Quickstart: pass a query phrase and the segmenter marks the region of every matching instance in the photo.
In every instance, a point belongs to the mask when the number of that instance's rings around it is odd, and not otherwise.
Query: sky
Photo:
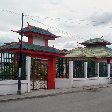
[[[24,16],[24,27],[27,26],[27,22],[31,25],[39,27],[45,29],[47,29],[54,34],[62,37],[60,37],[55,40],[49,41],[49,46],[53,46],[59,49],[73,49],[73,48],[81,46],[82,45],[78,44],[89,39],[95,38],[99,38],[103,36],[103,39],[108,40],[106,41],[112,42],[112,8],[111,3],[112,5],[112,0],[2,0],[0,3],[0,43],[2,44],[4,43],[18,41],[18,39],[21,36],[11,31],[12,30],[19,30],[21,27],[21,15],[23,12]],[[27,37],[23,37],[23,41],[27,41]]]

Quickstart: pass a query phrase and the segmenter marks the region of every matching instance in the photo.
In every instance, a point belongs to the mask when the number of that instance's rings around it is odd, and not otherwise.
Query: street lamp
[[[23,28],[23,16],[24,16],[22,12],[22,19],[21,32],[21,37],[20,46],[20,50],[19,63],[19,69],[18,82],[18,89],[17,94],[20,95],[21,95],[21,82],[22,68],[22,43],[23,31],[22,32]]]

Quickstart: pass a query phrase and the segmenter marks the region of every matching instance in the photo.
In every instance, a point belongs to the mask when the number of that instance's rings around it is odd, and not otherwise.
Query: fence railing
[[[0,52],[0,80],[17,80],[18,79],[19,67],[19,54],[12,53],[6,52]],[[26,57],[23,53],[22,60],[22,72],[21,79],[24,80],[26,79]]]

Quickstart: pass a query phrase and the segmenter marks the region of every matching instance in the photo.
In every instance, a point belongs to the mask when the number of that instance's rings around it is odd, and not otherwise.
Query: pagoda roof
[[[22,32],[24,36],[33,35],[38,35],[45,38],[46,36],[49,40],[53,40],[58,37],[60,37],[53,34],[47,30],[45,30],[41,28],[33,26],[28,24],[28,26],[22,29]],[[18,33],[21,34],[21,30],[17,30],[19,31],[13,31]]]
[[[24,50],[28,51],[32,51],[36,53],[36,52],[41,53],[39,52],[44,53],[46,53],[52,55],[58,56],[61,55],[59,56],[64,55],[66,54],[62,51],[58,49],[51,47],[50,47],[46,46],[48,47],[44,46],[37,45],[26,43],[28,42],[22,42],[22,43],[22,50],[26,51]],[[0,51],[10,51],[15,52],[16,51],[20,51],[19,47],[20,49],[20,45],[21,43],[19,42],[13,42],[11,43],[6,43],[6,45],[0,46]]]
[[[86,48],[79,47],[72,50],[71,50],[69,54],[65,55],[65,57],[78,58],[112,58],[112,49],[107,47],[101,46],[99,47],[84,47]]]
[[[81,44],[86,46],[89,45],[110,45],[111,43],[101,38],[96,38],[92,39],[85,41],[79,44]]]

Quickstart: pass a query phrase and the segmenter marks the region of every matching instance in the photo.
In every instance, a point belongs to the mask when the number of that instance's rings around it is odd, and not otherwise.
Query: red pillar
[[[48,62],[48,89],[55,89],[55,85],[56,71],[56,58],[51,58],[53,59],[49,59]]]
[[[33,44],[33,37],[28,37],[28,42],[29,44]]]
[[[48,46],[48,40],[45,40],[45,46]]]

